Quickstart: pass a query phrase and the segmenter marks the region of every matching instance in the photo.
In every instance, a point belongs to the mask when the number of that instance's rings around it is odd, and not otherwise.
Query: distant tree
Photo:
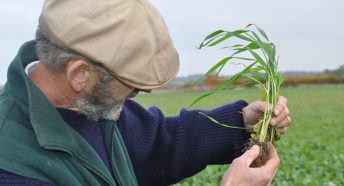
[[[338,69],[334,70],[325,70],[324,73],[325,74],[336,76],[344,76],[344,65],[341,65]]]

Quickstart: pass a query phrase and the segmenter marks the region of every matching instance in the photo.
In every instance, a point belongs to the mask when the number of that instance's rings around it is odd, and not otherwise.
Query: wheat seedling
[[[225,41],[235,38],[239,39],[240,43],[230,46],[223,47],[230,50],[232,54],[217,62],[203,77],[203,78],[213,73],[219,74],[224,67],[226,65],[232,60],[234,59],[243,61],[245,65],[244,69],[232,76],[209,92],[197,98],[190,106],[207,97],[221,90],[233,87],[233,84],[239,80],[244,79],[249,80],[262,91],[262,95],[261,99],[267,103],[264,114],[254,128],[251,135],[252,139],[248,148],[257,143],[261,149],[261,156],[250,166],[255,167],[263,165],[267,161],[266,142],[274,142],[280,138],[277,130],[269,125],[273,115],[272,110],[276,105],[280,89],[283,79],[281,75],[277,70],[278,66],[278,58],[276,55],[276,48],[274,44],[269,41],[268,37],[264,31],[255,25],[251,24],[246,27],[247,28],[233,31],[229,31],[219,30],[212,33],[206,37],[198,48],[211,47],[221,44]],[[229,126],[231,124],[221,124],[214,119],[208,116],[205,116],[221,126],[238,129],[246,129]],[[252,27],[258,31],[251,30]]]

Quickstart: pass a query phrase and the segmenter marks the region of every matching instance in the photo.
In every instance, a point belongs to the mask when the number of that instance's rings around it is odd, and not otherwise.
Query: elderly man
[[[162,18],[154,7],[145,0],[87,0],[45,0],[35,40],[25,43],[21,48],[8,69],[8,80],[0,97],[0,185],[166,185],[175,183],[200,171],[210,164],[218,164],[233,163],[223,178],[222,185],[267,185],[272,179],[280,162],[273,146],[269,144],[269,160],[262,168],[249,168],[250,164],[259,155],[259,150],[256,146],[242,155],[242,150],[249,137],[249,132],[222,128],[212,123],[196,111],[182,109],[178,116],[165,117],[156,106],[147,110],[131,99],[140,91],[148,92],[165,84],[175,77],[179,66],[178,55],[173,46]],[[202,111],[218,120],[238,126],[253,126],[264,112],[264,102],[258,101],[248,105],[245,101],[238,101],[215,109]],[[275,109],[272,124],[276,126],[281,134],[285,133],[290,122],[286,98],[280,97],[278,105]]]

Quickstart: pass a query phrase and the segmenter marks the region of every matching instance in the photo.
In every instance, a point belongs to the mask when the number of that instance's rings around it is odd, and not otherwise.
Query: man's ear
[[[72,89],[77,93],[79,93],[83,91],[86,87],[89,79],[90,73],[90,64],[83,60],[77,60],[69,62],[66,68],[66,74],[68,82]]]

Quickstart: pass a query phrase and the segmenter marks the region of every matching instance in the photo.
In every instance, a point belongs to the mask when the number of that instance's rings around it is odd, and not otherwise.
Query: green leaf
[[[195,85],[196,85],[200,83],[200,81],[213,72],[219,68],[220,68],[224,65],[231,59],[233,58],[231,57],[227,57],[225,58],[224,58],[221,60],[210,69],[201,77],[192,84]]]
[[[214,46],[234,36],[237,36],[243,33],[249,32],[246,30],[235,30],[237,31],[230,32],[226,32],[226,34],[224,36],[217,40],[207,45],[210,46]]]
[[[269,41],[267,34],[260,28],[259,27],[255,25],[255,26],[262,36],[268,41]]]
[[[257,42],[251,42],[251,43],[246,46],[246,47],[251,49],[254,50],[259,48],[259,44],[258,46]]]
[[[206,117],[213,122],[214,122],[214,123],[226,128],[238,129],[243,130],[249,130],[248,128],[240,127],[230,126],[233,124],[223,124],[219,122],[213,118],[201,112],[198,113]]]
[[[238,37],[237,38],[245,40],[249,42],[254,42],[254,40],[250,38],[243,35],[237,35],[234,37]]]
[[[238,73],[233,76],[222,83],[210,92],[202,95],[197,98],[196,99],[196,100],[192,102],[189,106],[189,108],[193,106],[195,104],[200,101],[204,98],[209,96],[217,92],[226,86],[238,80],[244,74],[248,72],[249,72],[250,68],[251,68],[258,63],[257,62],[253,62],[253,63],[246,67],[245,69]]]
[[[267,66],[267,65],[263,59],[255,52],[251,49],[249,47],[248,50],[251,54],[257,61],[260,65],[265,66],[263,67]]]
[[[204,40],[207,40],[216,36],[226,31],[222,30],[218,30],[208,35]]]
[[[265,70],[260,70],[264,68],[260,66],[256,66],[256,67],[250,69],[251,74],[252,73],[257,77],[261,78],[265,82],[267,78],[267,76],[265,72]],[[264,72],[259,72],[262,71]]]
[[[242,44],[234,44],[236,45],[228,46],[221,47],[221,49],[232,49],[233,50],[237,48],[245,46]]]
[[[253,26],[255,25],[251,23],[249,24],[244,28],[246,29],[252,26]]]
[[[270,46],[271,50],[269,58],[269,62],[272,63],[275,61],[276,53],[276,46],[272,43],[270,43],[271,48]]]
[[[265,72],[266,70],[265,66],[257,66],[253,68],[252,67],[251,71],[258,72],[262,71]]]
[[[253,50],[261,48],[255,43],[257,42],[252,42],[254,43],[251,43],[247,45],[246,46],[241,48],[236,48],[232,50],[236,51],[232,56],[236,55],[243,52],[247,51],[248,49],[249,48]]]
[[[225,35],[223,34],[227,31],[222,30],[218,30],[212,33],[207,36],[206,37],[199,46],[198,48],[200,49],[205,46],[207,46],[207,45],[218,37],[222,35]]]
[[[237,44],[232,46],[229,48],[233,48],[245,46],[241,44]]]
[[[224,64],[220,66],[216,73],[216,77],[220,76],[219,75],[226,63],[224,63]]]
[[[255,60],[251,58],[237,57],[231,57],[234,59],[239,59],[249,61],[253,61]]]
[[[203,75],[193,83],[193,86],[195,86],[201,82],[206,76],[210,75],[210,74],[218,69],[219,69],[216,74],[218,75],[224,66],[229,60],[234,59],[239,59],[249,61],[253,61],[255,60],[250,58],[236,57],[230,57],[232,56],[224,58],[221,60],[210,69]]]
[[[224,33],[216,35],[214,37],[203,40],[201,44],[200,44],[198,48],[201,49],[205,46],[208,46],[209,44],[210,43],[217,39],[217,38],[222,37],[226,34]]]
[[[258,84],[262,84],[264,83],[259,81],[259,80],[252,76],[244,74],[243,77],[247,78],[257,83]]]
[[[200,96],[193,101],[188,107],[190,108],[195,104],[205,98],[213,94],[212,92],[208,93],[207,93]]]
[[[268,41],[269,41],[268,37],[264,30],[257,26],[258,25],[253,24],[249,24],[245,27],[247,28],[253,26],[257,29],[262,36]]]
[[[214,46],[232,37],[234,35],[230,35],[226,34],[226,35],[219,39],[207,45],[210,46]]]
[[[274,58],[272,59],[270,58],[271,54],[273,51],[272,47],[274,46],[270,44],[272,43],[268,43],[261,41],[259,37],[256,33],[252,32],[252,33],[256,39],[257,43],[260,49],[261,48],[263,51],[263,53],[268,63],[269,62],[272,60],[274,60]],[[269,63],[268,65],[270,65]]]

